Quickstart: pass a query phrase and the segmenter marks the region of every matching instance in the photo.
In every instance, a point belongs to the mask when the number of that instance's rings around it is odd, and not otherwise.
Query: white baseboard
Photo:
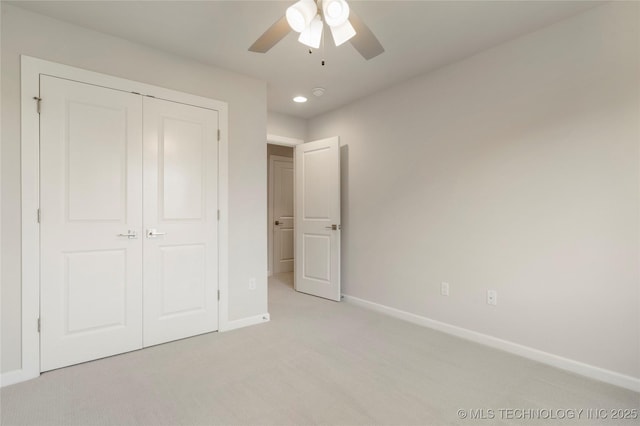
[[[264,314],[258,315],[237,320],[227,322],[224,327],[220,327],[220,332],[224,332],[229,331],[240,328],[246,327],[263,323],[270,321],[270,316],[269,312]]]
[[[264,314],[227,322],[223,327],[221,323],[219,331],[223,332],[259,324],[269,322],[270,320],[270,316],[269,312]],[[21,369],[19,370],[14,370],[0,374],[0,387],[8,386],[38,377],[40,374],[33,374]]]
[[[33,374],[29,373],[22,369],[14,370],[0,374],[0,387],[3,387],[18,383],[32,379],[33,379],[39,376],[39,374]]]
[[[637,392],[640,392],[640,379],[570,359],[481,333],[428,318],[348,295],[343,295],[345,301],[380,313],[439,331],[494,348],[498,349],[587,377]]]

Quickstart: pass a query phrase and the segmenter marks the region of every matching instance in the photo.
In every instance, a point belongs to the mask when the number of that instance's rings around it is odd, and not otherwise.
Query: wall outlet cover
[[[450,292],[450,287],[449,283],[445,282],[442,282],[441,285],[441,295],[445,296],[449,296]]]

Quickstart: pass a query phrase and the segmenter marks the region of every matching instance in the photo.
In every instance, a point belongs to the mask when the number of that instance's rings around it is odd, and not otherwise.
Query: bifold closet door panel
[[[142,247],[144,238],[142,224],[142,97],[133,94],[43,75],[40,80],[42,97],[40,156],[41,228],[41,370],[44,371],[137,349],[142,347]]]
[[[217,196],[218,174],[218,113],[212,110],[151,98],[144,98],[143,108],[144,136],[144,222],[145,226],[144,247],[144,346],[156,344],[217,330],[218,326],[218,249],[217,220],[218,200]]]

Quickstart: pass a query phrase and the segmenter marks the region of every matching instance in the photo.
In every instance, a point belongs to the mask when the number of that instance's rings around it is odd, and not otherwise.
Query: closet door
[[[152,98],[144,98],[144,262],[144,347],[216,330],[218,326],[218,304],[217,300],[218,280],[218,255],[217,236],[218,115],[216,111]]]
[[[45,371],[140,348],[142,344],[142,245],[144,238],[142,221],[142,98],[133,94],[42,75],[40,83],[42,99],[40,152],[41,224],[41,370]]]

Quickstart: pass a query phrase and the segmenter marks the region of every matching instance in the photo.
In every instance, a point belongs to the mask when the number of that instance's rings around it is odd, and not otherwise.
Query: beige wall
[[[343,146],[343,250],[343,287],[344,293],[640,379],[640,285],[639,266],[640,206],[639,175],[640,111],[640,24],[638,3],[616,3],[602,6],[392,88],[309,121],[309,140],[339,135]],[[486,289],[498,290],[498,306],[486,305]],[[451,283],[451,297],[439,295],[442,280]]]
[[[22,54],[224,101],[229,103],[229,310],[230,321],[267,313],[267,272],[266,230],[264,216],[266,209],[266,152],[265,135],[267,118],[266,105],[266,83],[167,54],[117,38],[88,30],[3,4],[1,36],[2,60],[2,128],[1,132],[2,186],[2,248],[1,304],[2,312],[1,371],[6,372],[20,368],[20,245],[20,74],[19,55]],[[257,290],[248,290],[248,280],[257,278]]]
[[[295,117],[280,113],[269,111],[268,113],[267,128],[267,134],[281,136],[303,140],[306,140],[307,126],[307,120],[301,118]]]

